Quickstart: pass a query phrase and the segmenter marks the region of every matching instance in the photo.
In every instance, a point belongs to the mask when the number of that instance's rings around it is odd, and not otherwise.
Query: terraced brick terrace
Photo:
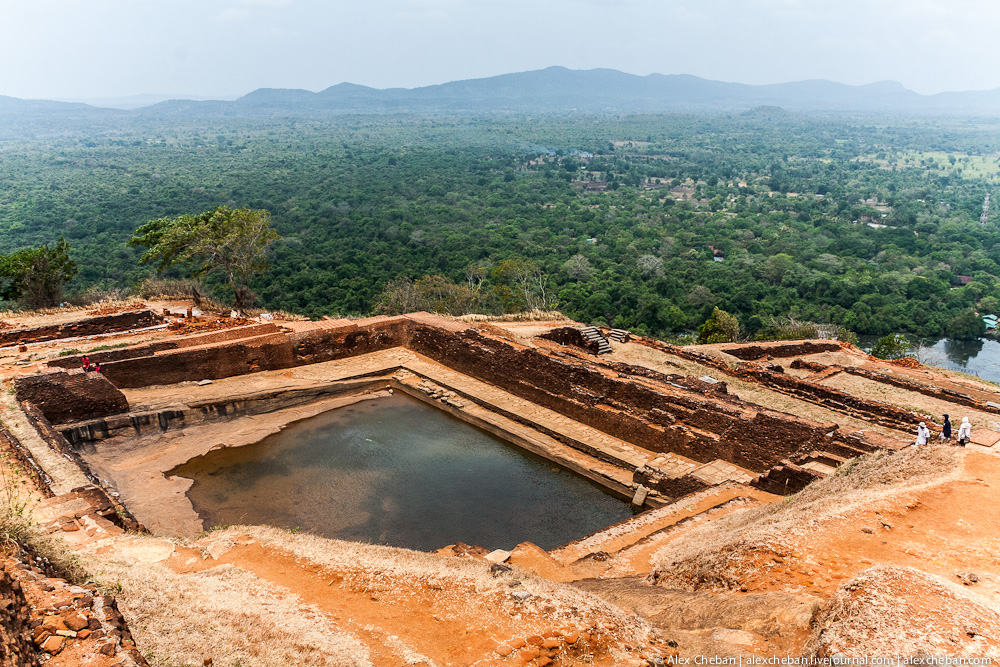
[[[18,396],[39,413],[33,419],[90,477],[154,533],[192,535],[206,528],[186,495],[192,481],[168,472],[216,448],[254,444],[293,422],[377,396],[401,391],[604,487],[609,492],[645,508],[667,508],[663,517],[675,517],[679,499],[708,498],[707,517],[736,502],[759,502],[796,491],[858,453],[906,446],[910,426],[933,415],[831,388],[829,365],[809,360],[834,356],[846,367],[862,366],[862,355],[827,341],[685,349],[619,332],[604,332],[599,350],[593,343],[596,329],[564,322],[479,325],[415,312],[407,316],[314,322],[255,323],[189,336],[163,336],[144,345],[91,354],[104,368],[105,385],[83,387],[79,359],[70,355],[49,362],[67,370],[20,381]],[[988,415],[987,401],[950,389],[932,397],[934,388],[905,386],[897,379],[893,391],[920,391],[930,400],[960,400]],[[795,369],[812,363],[815,377],[789,374],[773,360],[791,357]],[[639,541],[654,538],[628,523]],[[95,416],[78,419],[89,407]]]

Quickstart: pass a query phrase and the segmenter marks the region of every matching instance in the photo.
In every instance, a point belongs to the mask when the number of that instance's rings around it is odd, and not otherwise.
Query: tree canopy
[[[736,317],[715,306],[711,317],[698,328],[697,343],[713,343],[736,342],[739,337],[739,323]]]
[[[835,325],[872,337],[897,332],[929,337],[976,333],[968,313],[997,313],[1000,294],[1000,230],[995,213],[984,226],[979,223],[984,195],[1000,187],[1000,121],[754,113],[728,115],[446,116],[200,118],[195,121],[141,114],[98,125],[18,128],[0,123],[4,170],[0,193],[0,253],[38,245],[64,234],[81,269],[68,289],[128,288],[147,278],[152,266],[139,264],[140,250],[126,245],[139,222],[205,211],[219,204],[269,210],[282,239],[268,247],[268,268],[249,281],[264,307],[311,315],[370,315],[390,281],[435,276],[504,298],[518,308],[532,277],[491,269],[506,261],[532,263],[544,277],[545,299],[573,319],[662,337],[691,332],[719,308],[737,317],[747,335],[755,336],[775,317]],[[220,270],[205,279],[215,293],[231,290]],[[189,268],[181,262],[167,274]]]
[[[217,271],[222,273],[232,290],[236,310],[241,313],[257,299],[249,286],[250,280],[268,267],[264,260],[268,245],[280,238],[271,225],[270,215],[267,210],[233,209],[227,206],[220,206],[201,214],[152,220],[138,228],[129,242],[130,246],[143,246],[148,248],[141,258],[141,263],[158,262],[157,269],[162,271],[174,264],[190,264],[192,276],[201,277]]]
[[[910,340],[905,336],[901,334],[890,334],[879,339],[871,352],[872,355],[879,358],[891,360],[903,358],[910,354],[911,344]]]
[[[41,308],[56,305],[60,300],[63,288],[77,273],[77,265],[69,256],[70,244],[61,238],[51,247],[47,244],[34,248],[26,248],[8,254],[0,255],[0,298],[19,301],[28,308]]]

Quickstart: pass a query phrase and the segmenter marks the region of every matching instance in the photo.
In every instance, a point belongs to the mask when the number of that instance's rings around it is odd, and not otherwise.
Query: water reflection
[[[926,365],[942,367],[975,375],[992,382],[1000,383],[1000,342],[991,338],[981,338],[973,340],[957,340],[946,338],[919,341],[923,346],[919,351],[919,360]],[[869,354],[878,340],[879,336],[859,336],[859,346]]]
[[[963,367],[966,367],[970,360],[976,358],[984,348],[985,339],[967,340],[942,339],[944,353],[950,361]]]
[[[633,514],[629,505],[590,482],[399,392],[392,397],[366,401],[299,422],[251,446],[214,450],[168,473],[196,480],[187,494],[207,527],[240,523],[267,524],[291,529],[297,527],[325,536],[429,550],[460,541],[492,548],[510,548],[527,539],[548,550]]]
[[[1000,382],[1000,342],[986,338],[980,338],[975,340],[967,341],[948,339],[942,339],[929,346],[931,350],[946,358],[940,362],[929,360],[932,364],[967,372],[993,382]]]

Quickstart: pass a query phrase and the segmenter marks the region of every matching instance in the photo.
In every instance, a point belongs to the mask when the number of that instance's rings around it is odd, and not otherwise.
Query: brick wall
[[[429,327],[416,326],[411,336],[410,347],[444,365],[497,386],[619,438],[655,452],[672,451],[702,462],[721,458],[755,471],[762,471],[797,453],[815,448],[826,440],[826,433],[837,425],[815,423],[747,406],[737,399],[721,396],[706,397],[701,392],[675,391],[667,386],[655,388],[624,378],[612,377],[580,362],[544,354],[540,351],[485,336],[473,330],[452,334]],[[689,427],[710,433],[699,433]]]
[[[27,343],[64,338],[117,332],[154,326],[163,322],[163,318],[149,310],[144,310],[90,318],[62,324],[46,326],[29,329],[17,329],[0,332],[0,347],[20,343]]]
[[[570,346],[582,349],[591,354],[597,354],[599,349],[599,344],[594,341],[589,341],[585,339],[579,329],[572,327],[559,327],[538,336],[540,338],[552,341],[562,345]]]
[[[768,356],[776,358],[794,357],[825,352],[835,352],[843,349],[840,343],[833,341],[822,341],[809,340],[778,344],[760,346],[756,345],[744,345],[736,347],[722,348],[721,351],[746,361],[761,359]]]
[[[102,417],[127,412],[129,408],[126,397],[109,379],[100,373],[78,371],[17,378],[14,383],[18,400],[35,405],[51,423],[62,423]]]

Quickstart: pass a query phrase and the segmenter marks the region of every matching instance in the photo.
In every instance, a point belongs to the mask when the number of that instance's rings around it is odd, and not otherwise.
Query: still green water
[[[298,422],[254,445],[216,450],[177,467],[169,473],[195,480],[187,495],[207,527],[238,524],[264,524],[312,532],[323,536],[429,550],[460,541],[493,549],[510,547],[527,540],[549,550],[633,514],[629,503],[611,495],[595,484],[398,391],[394,396],[364,401]]]

